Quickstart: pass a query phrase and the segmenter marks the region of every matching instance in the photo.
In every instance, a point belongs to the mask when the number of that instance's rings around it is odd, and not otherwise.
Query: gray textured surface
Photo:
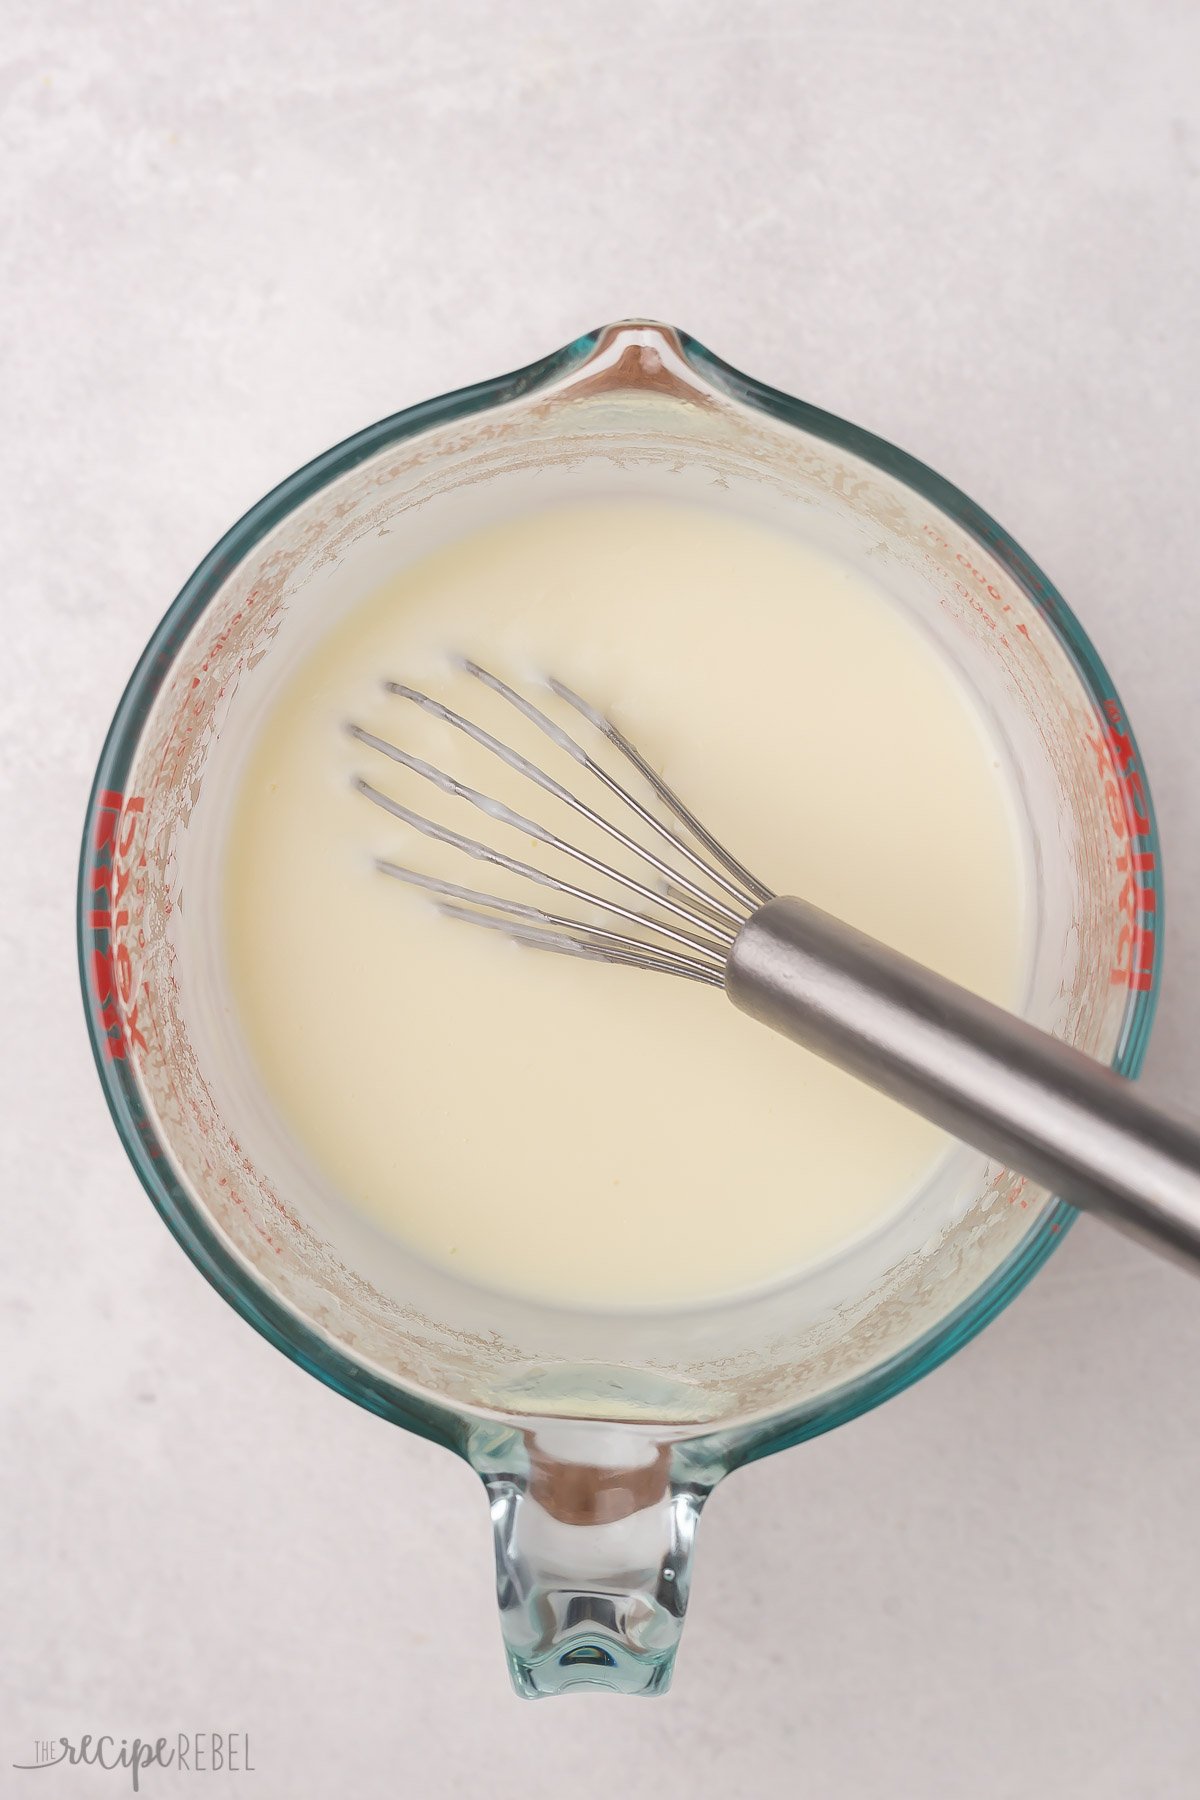
[[[76,835],[99,740],[132,661],[175,589],[223,528],[278,477],[332,441],[396,406],[527,360],[606,318],[640,312],[676,321],[748,371],[871,426],[944,470],[998,515],[1050,570],[1108,658],[1142,739],[1161,812],[1171,894],[1165,996],[1146,1078],[1159,1093],[1195,1102],[1200,971],[1195,575],[1200,17],[1192,4],[645,4],[194,4],[15,0],[6,10],[0,143],[4,390],[4,896],[3,1619],[0,1792],[120,1793],[123,1776],[12,1774],[39,1735],[248,1728],[259,1772],[229,1788],[275,1798],[600,1794],[978,1800],[1184,1800],[1200,1788],[1199,1287],[1086,1222],[1018,1305],[944,1370],[867,1420],[737,1477],[710,1504],[675,1692],[659,1706],[586,1699],[524,1709],[508,1696],[494,1617],[484,1500],[464,1466],[335,1399],[236,1321],[165,1235],[120,1153],[89,1064],[73,972],[71,908]],[[153,1776],[146,1792],[220,1791],[221,1779]]]

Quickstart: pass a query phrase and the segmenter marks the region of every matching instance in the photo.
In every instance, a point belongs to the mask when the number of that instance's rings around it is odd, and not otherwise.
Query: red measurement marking
[[[985,595],[1002,614],[1010,614],[1012,608],[996,585],[964,550],[954,548],[944,536],[932,525],[925,523],[922,528],[924,534],[948,554],[952,553],[956,563],[971,579],[973,586],[960,578],[953,578],[954,590],[972,609],[991,631],[1000,633],[1003,644],[1007,649],[1008,641],[1003,632],[1001,622],[985,602]],[[1016,629],[1028,638],[1029,634],[1024,624],[1018,624]]]
[[[148,1045],[139,1025],[139,1008],[131,956],[123,934],[130,923],[129,890],[140,896],[141,882],[138,873],[145,861],[136,846],[144,808],[142,796],[125,797],[106,789],[99,794],[90,885],[93,901],[88,921],[97,935],[91,962],[92,983],[108,1057],[121,1061],[134,1051],[146,1052]]]
[[[1095,731],[1087,736],[1102,783],[1116,871],[1125,877],[1117,898],[1118,927],[1116,948],[1109,982],[1145,992],[1153,986],[1156,949],[1155,916],[1157,908],[1155,887],[1156,857],[1150,841],[1151,825],[1143,775],[1115,699],[1106,700]]]
[[[1117,873],[1125,877],[1117,897],[1117,937],[1109,981],[1143,992],[1153,986],[1156,949],[1156,865],[1144,779],[1115,697],[1104,701],[1095,735],[1088,735],[1103,789]],[[966,550],[955,548],[935,526],[925,522],[922,532],[944,552],[950,553],[974,585],[952,576],[954,589],[1006,648],[1009,644],[1000,621],[984,602],[984,594],[1005,616],[1012,611],[999,589]],[[1027,626],[1022,621],[1014,628],[1037,652]]]
[[[955,560],[970,573],[975,580],[997,604],[1007,611],[1012,610],[1004,601],[1000,591],[971,560],[962,550],[955,552]]]

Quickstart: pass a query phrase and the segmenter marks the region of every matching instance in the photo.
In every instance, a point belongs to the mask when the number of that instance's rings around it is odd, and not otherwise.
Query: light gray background
[[[249,1729],[257,1772],[228,1786],[273,1800],[552,1796],[1039,1797],[1193,1797],[1200,1788],[1200,1286],[1085,1221],[1027,1295],[952,1364],[872,1417],[733,1479],[710,1504],[675,1691],[659,1705],[591,1698],[525,1708],[509,1696],[496,1627],[484,1496],[466,1467],[331,1396],[235,1320],[166,1236],[120,1152],[90,1065],[76,989],[71,910],[77,833],[100,738],[136,654],[179,585],[220,532],[281,475],[365,422],[424,396],[521,364],[605,320],[638,312],[677,322],[753,374],[867,425],[942,469],[1005,522],[1063,587],[1113,669],[1147,754],[1168,854],[1167,982],[1147,1079],[1155,1092],[1195,1103],[1199,993],[1196,534],[1200,15],[1193,4],[912,1],[578,5],[288,0],[9,0],[3,26],[3,758],[4,1543],[0,1792],[116,1795],[123,1776],[13,1774],[38,1735]],[[222,1779],[153,1774],[147,1793],[220,1792]]]

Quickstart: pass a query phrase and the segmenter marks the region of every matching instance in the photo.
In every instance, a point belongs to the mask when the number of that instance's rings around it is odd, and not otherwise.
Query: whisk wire
[[[562,683],[552,679],[547,682],[549,689],[575,708],[627,757],[659,796],[701,841],[710,839],[706,846],[719,862],[724,862],[750,892],[745,892],[717,868],[706,862],[677,834],[623,786],[562,728],[505,682],[463,657],[459,666],[504,698],[585,768],[696,869],[720,887],[744,913],[752,912],[760,902],[752,892],[758,886],[706,831],[615,726]],[[699,899],[703,891],[683,883]]]
[[[576,956],[582,959],[600,961],[674,974],[719,987],[724,985],[722,972],[658,950],[650,952],[635,939],[620,940],[613,934],[597,933],[595,939],[585,938],[577,922],[568,921],[572,929],[566,932],[522,924],[513,925],[474,910],[446,904],[438,909],[444,916],[501,931],[519,944]]]
[[[467,800],[492,818],[531,837],[567,857],[580,862],[596,873],[701,930],[716,934],[728,946],[737,934],[723,922],[707,921],[689,907],[549,831],[543,826],[388,743],[354,728],[352,734],[456,797]],[[607,906],[609,902],[532,867],[497,853],[475,840],[468,840],[399,805],[364,782],[359,787],[366,796],[423,833],[505,867],[596,905]]]
[[[709,894],[644,845],[580,799],[539,766],[441,702],[403,683],[386,682],[387,691],[414,704],[455,728],[575,811],[637,858],[652,866],[662,878],[674,881],[718,911],[737,928],[744,915]],[[553,739],[595,773],[641,817],[643,817],[689,857],[693,854],[634,799],[587,757],[586,753],[531,705],[522,701],[512,690],[471,663],[462,665],[506,698],[511,698],[527,718],[546,729]],[[738,895],[743,911],[754,906]]]
[[[381,858],[376,865],[380,872],[439,896],[440,900],[461,902],[546,926],[555,926],[644,950],[647,941],[584,922],[548,913],[529,904],[486,893],[437,878]],[[511,859],[504,859],[504,866],[543,881],[548,885],[610,912],[613,916],[654,931],[683,946],[690,953],[706,958],[713,967],[723,968],[726,958],[725,947],[674,927],[637,910],[597,898]],[[659,953],[673,957],[678,953],[668,950]]]
[[[379,858],[379,871],[435,895],[446,916],[502,932],[523,945],[579,957],[658,971],[722,987],[730,947],[745,920],[770,893],[731,857],[612,723],[559,681],[549,680],[548,687],[606,737],[644,778],[659,801],[707,849],[710,862],[609,773],[580,743],[516,690],[469,659],[458,658],[457,665],[507,701],[577,763],[593,775],[688,866],[682,870],[581,799],[536,763],[444,703],[401,682],[384,682],[387,692],[413,703],[465,735],[517,773],[564,804],[659,874],[658,888],[565,839],[546,826],[355,723],[346,727],[353,738],[498,822],[533,839],[649,905],[652,912],[580,886],[417,813],[357,776],[353,784],[366,798],[418,832],[467,855],[569,897],[587,908],[633,927],[632,933],[590,920],[573,918],[455,883]],[[692,870],[721,891],[699,884]]]
[[[547,684],[554,693],[581,713],[637,770],[659,799],[705,848],[746,890],[750,898],[741,897],[749,912],[774,897],[772,891],[754,877],[697,818],[614,723],[560,681],[549,677]],[[715,879],[722,880],[717,870],[709,870]]]

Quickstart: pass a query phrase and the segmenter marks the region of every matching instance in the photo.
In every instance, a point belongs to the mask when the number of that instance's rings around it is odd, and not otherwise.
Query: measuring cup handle
[[[498,1432],[482,1427],[467,1453],[488,1490],[492,1514],[500,1618],[513,1685],[523,1697],[546,1697],[588,1684],[629,1694],[661,1694],[669,1684],[687,1605],[695,1529],[709,1488],[681,1469],[673,1448],[635,1430],[597,1422]]]
[[[1200,1131],[1149,1103],[1130,1082],[1078,1050],[797,898],[777,898],[764,904],[742,928],[730,954],[725,989],[738,1008],[881,1089],[944,1128],[1066,1199],[1196,1268],[1200,1263]]]

